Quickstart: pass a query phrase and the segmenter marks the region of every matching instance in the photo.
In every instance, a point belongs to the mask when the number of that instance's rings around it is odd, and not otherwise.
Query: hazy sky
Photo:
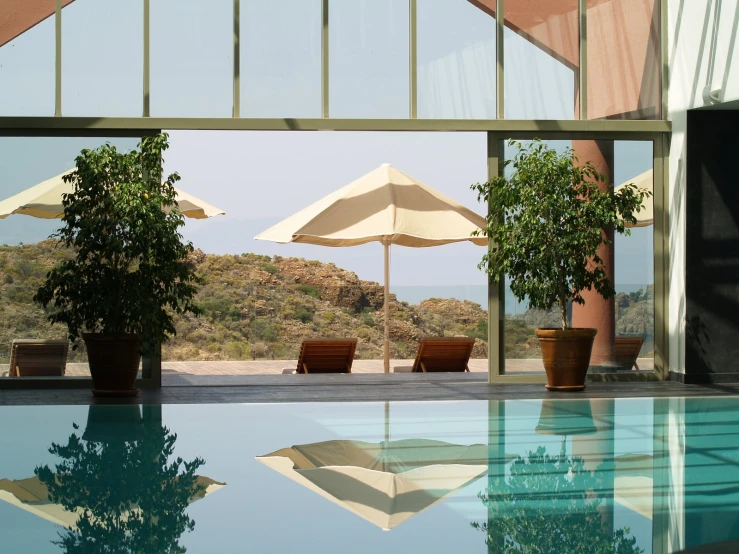
[[[173,132],[165,164],[182,175],[181,188],[227,211],[227,216],[203,222],[188,222],[184,235],[208,253],[253,252],[320,259],[354,271],[363,279],[382,280],[382,247],[378,244],[339,249],[301,245],[277,245],[252,240],[257,233],[386,162],[483,214],[468,185],[486,179],[485,136],[481,133],[337,133]],[[230,117],[232,107],[232,69],[231,0],[200,2],[151,1],[151,115]],[[284,0],[277,2],[242,0],[241,115],[256,117],[320,117],[320,0]],[[338,117],[408,117],[408,21],[407,0],[360,0],[330,3],[331,115]],[[63,10],[63,114],[68,115],[137,115],[141,114],[142,22],[140,1],[78,0]],[[495,25],[492,19],[465,0],[425,0],[418,5],[419,117],[490,118],[495,105]],[[574,73],[513,33],[506,30],[506,116],[513,118],[573,118]],[[0,49],[0,113],[19,115],[53,114],[53,21],[49,19]],[[0,138],[0,200],[72,167],[78,150],[100,144],[102,139]],[[391,282],[395,285],[485,285],[485,277],[476,267],[483,249],[466,243],[428,249],[393,248]],[[621,283],[651,283],[651,227],[617,243],[617,281]],[[617,143],[615,181],[621,183],[651,168],[651,144]],[[53,230],[54,223],[16,216],[0,221],[0,243],[36,242]],[[116,139],[115,143],[126,149],[136,144],[132,139]]]

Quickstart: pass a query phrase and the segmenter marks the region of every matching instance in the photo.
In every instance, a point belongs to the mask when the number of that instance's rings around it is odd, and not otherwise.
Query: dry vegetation
[[[378,283],[360,280],[357,275],[330,264],[295,258],[270,257],[251,254],[235,255],[208,255],[196,250],[191,260],[205,281],[196,298],[205,312],[202,317],[178,316],[176,322],[178,333],[164,346],[163,357],[168,360],[238,360],[295,358],[302,339],[308,337],[355,337],[359,338],[357,356],[361,359],[381,359],[383,339],[383,289]],[[49,269],[68,254],[49,240],[37,244],[0,247],[0,363],[7,363],[11,341],[15,338],[65,338],[65,328],[47,324],[44,311],[32,302],[33,295]],[[473,357],[487,358],[487,313],[476,303],[451,299],[428,299],[415,306],[400,302],[391,295],[391,357],[412,358],[422,336],[468,336],[477,338]],[[532,330],[538,325],[553,326],[552,314],[532,310],[507,321],[505,342],[507,357],[537,357],[541,354]],[[619,313],[618,333],[641,334],[653,328],[650,290],[618,296],[616,302]],[[70,361],[85,361],[86,357],[81,349],[70,353]]]

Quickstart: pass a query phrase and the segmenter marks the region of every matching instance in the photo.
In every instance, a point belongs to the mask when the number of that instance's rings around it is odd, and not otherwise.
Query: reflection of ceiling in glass
[[[659,0],[587,0],[588,36],[588,115],[590,119],[624,117],[630,118],[655,117],[659,99]],[[579,67],[578,15],[577,0],[505,0],[505,25],[573,70]],[[497,0],[467,0],[493,17]]]
[[[28,30],[50,16],[54,13],[54,3],[50,0],[0,0],[0,47]],[[75,0],[62,0],[62,5],[65,6]]]

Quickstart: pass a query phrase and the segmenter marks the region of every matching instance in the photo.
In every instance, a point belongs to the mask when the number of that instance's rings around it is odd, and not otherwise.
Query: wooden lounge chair
[[[69,342],[65,340],[25,339],[16,339],[12,341],[11,350],[9,376],[63,376],[65,373]]]
[[[351,369],[357,344],[357,338],[343,339],[306,339],[302,342],[296,372],[309,374],[318,373],[351,373]]]
[[[641,336],[623,336],[615,338],[615,361],[619,369],[628,370],[632,370],[632,368],[639,370],[637,359],[645,339]]]
[[[460,372],[469,371],[468,364],[475,342],[475,338],[461,337],[433,337],[424,338],[420,341],[416,357],[412,367],[395,367],[394,372]]]

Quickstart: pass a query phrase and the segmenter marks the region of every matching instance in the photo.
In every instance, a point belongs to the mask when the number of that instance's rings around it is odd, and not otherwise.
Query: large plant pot
[[[558,391],[576,391],[585,389],[585,379],[589,365],[594,338],[597,333],[597,329],[587,328],[576,328],[572,329],[536,329],[535,333],[540,342],[543,361],[548,380],[547,389]]]
[[[84,333],[83,338],[87,349],[90,371],[94,384],[93,394],[97,396],[136,396],[139,391],[135,387],[135,383],[141,358],[142,334],[114,334]]]

